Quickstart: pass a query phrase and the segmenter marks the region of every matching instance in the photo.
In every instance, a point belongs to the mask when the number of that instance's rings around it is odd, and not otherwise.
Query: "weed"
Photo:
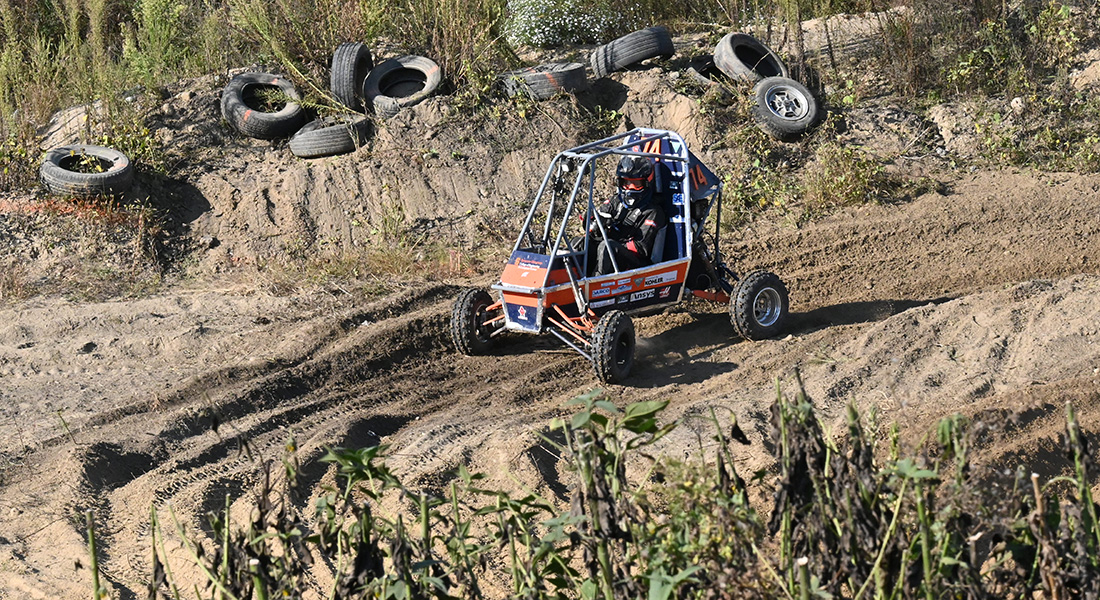
[[[22,261],[16,258],[5,258],[0,264],[0,302],[10,303],[26,299],[33,295],[27,277],[27,273]]]
[[[497,564],[509,597],[536,600],[585,599],[892,598],[1090,597],[1100,591],[1100,517],[1090,495],[1097,470],[1072,405],[1067,405],[1065,445],[1072,475],[1041,483],[1037,475],[974,466],[971,453],[991,438],[1013,434],[1012,416],[999,411],[942,420],[913,456],[905,456],[895,426],[881,448],[876,413],[864,416],[851,404],[845,418],[846,436],[825,433],[796,375],[796,393],[786,396],[779,387],[771,413],[771,445],[778,475],[768,523],[750,504],[749,485],[733,469],[732,439],[744,439],[734,420],[729,436],[712,409],[714,453],[677,460],[652,457],[651,449],[680,423],[659,421],[667,401],[639,402],[621,409],[594,392],[571,401],[573,415],[553,420],[541,438],[574,476],[570,505],[563,508],[532,493],[517,495],[482,487],[483,476],[458,467],[455,481],[433,492],[410,487],[385,465],[389,447],[331,448],[322,459],[334,474],[309,513],[299,483],[299,466],[292,438],[279,468],[265,462],[248,521],[243,527],[232,523],[229,510],[208,514],[210,540],[193,540],[172,515],[177,533],[215,596],[233,598],[296,596],[310,581],[331,581],[327,595],[336,598],[486,598],[482,582],[489,565]],[[164,557],[164,530],[157,510],[153,510],[152,598],[162,588],[179,592]],[[95,529],[88,521],[89,551],[96,565]],[[627,476],[626,464],[641,465],[642,477]],[[382,506],[406,506],[393,515]]]
[[[792,210],[798,205],[799,185],[792,173],[794,165],[790,159],[802,160],[800,156],[791,155],[789,150],[778,145],[765,134],[755,127],[743,126],[731,130],[727,137],[731,145],[741,151],[742,157],[737,163],[738,168],[726,172],[724,188],[723,227],[732,228],[743,224],[764,211],[776,210],[782,213]]]
[[[122,59],[139,80],[149,87],[158,85],[173,77],[182,69],[188,50],[187,30],[184,26],[187,5],[176,0],[138,0],[133,10],[133,25],[126,30],[124,37]]]
[[[0,191],[7,191],[29,185],[36,180],[36,173],[29,159],[27,148],[30,144],[29,140],[22,139],[13,133],[0,143]]]
[[[808,164],[803,174],[804,202],[809,211],[818,211],[835,207],[877,202],[883,195],[883,168],[879,163],[857,148],[828,141],[816,148],[814,161]]]
[[[556,2],[549,0],[514,0],[509,3],[509,14],[505,28],[505,36],[511,44],[544,47],[554,47],[569,44],[595,43],[607,41],[626,28],[621,17],[608,2],[591,2],[583,0],[568,0],[564,2]]]

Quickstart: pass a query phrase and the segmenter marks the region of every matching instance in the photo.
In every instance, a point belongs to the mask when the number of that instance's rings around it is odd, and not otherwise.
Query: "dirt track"
[[[276,297],[248,289],[205,285],[135,301],[83,304],[38,299],[0,312],[0,598],[87,597],[89,573],[73,564],[86,555],[80,515],[94,508],[100,527],[103,570],[117,598],[140,596],[148,558],[149,505],[172,506],[187,524],[251,489],[263,460],[277,460],[290,434],[299,442],[305,482],[316,488],[326,475],[317,458],[325,446],[393,445],[392,467],[408,481],[437,486],[459,462],[491,474],[489,484],[510,487],[516,480],[550,495],[563,493],[552,466],[533,457],[534,435],[570,399],[596,385],[589,364],[549,341],[515,338],[490,357],[462,357],[453,352],[445,333],[451,298],[460,285],[487,285],[485,280],[418,285],[369,304],[347,295]],[[606,391],[616,403],[658,398],[671,400],[669,419],[717,407],[735,414],[754,444],[739,452],[740,470],[768,467],[765,436],[775,377],[789,385],[796,366],[827,422],[852,399],[864,407],[874,404],[918,434],[939,416],[996,407],[1032,409],[1014,445],[989,449],[987,460],[1032,461],[1028,468],[1051,471],[1065,400],[1076,401],[1086,430],[1100,431],[1100,222],[1095,208],[1100,176],[975,173],[950,184],[948,195],[928,194],[906,204],[852,209],[800,228],[760,223],[726,247],[735,269],[768,268],[782,275],[791,289],[793,317],[789,336],[753,344],[734,339],[724,307],[698,302],[636,320],[640,340],[636,378]],[[669,453],[691,448],[697,440],[688,425],[666,439]]]

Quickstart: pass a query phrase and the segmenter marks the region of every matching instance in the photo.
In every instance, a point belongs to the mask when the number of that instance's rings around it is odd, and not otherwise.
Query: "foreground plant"
[[[733,439],[747,440],[736,424],[723,426],[711,410],[714,454],[698,453],[681,461],[652,456],[662,439],[680,423],[659,421],[667,402],[641,402],[621,409],[594,393],[572,401],[576,414],[553,422],[541,435],[543,444],[574,477],[568,507],[531,493],[519,495],[480,486],[484,476],[463,469],[442,493],[410,488],[384,464],[388,448],[332,449],[322,458],[334,472],[337,484],[323,492],[310,515],[304,508],[293,441],[278,479],[268,464],[247,526],[235,528],[226,512],[209,515],[211,538],[201,544],[176,525],[213,598],[302,597],[308,589],[330,598],[489,598],[486,581],[504,582],[506,597],[527,599],[928,598],[1096,597],[1100,590],[1100,521],[1090,494],[1096,468],[1072,406],[1067,406],[1065,446],[1074,474],[1041,484],[1037,475],[973,465],[972,450],[991,437],[1012,433],[1011,418],[998,412],[945,418],[913,454],[903,455],[898,430],[891,430],[888,447],[879,447],[875,412],[864,418],[853,404],[847,409],[847,436],[827,436],[800,384],[794,396],[778,392],[771,414],[776,480],[770,521],[766,524],[750,503],[750,487],[733,468]],[[151,596],[181,596],[165,563],[160,518],[154,510]],[[383,506],[407,507],[390,515]]]

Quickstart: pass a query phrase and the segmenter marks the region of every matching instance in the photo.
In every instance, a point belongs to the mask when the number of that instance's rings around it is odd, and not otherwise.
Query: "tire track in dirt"
[[[951,410],[973,414],[1002,405],[1025,408],[1017,447],[1007,441],[990,446],[990,460],[1015,461],[1031,452],[1054,457],[1050,441],[1066,398],[1079,401],[1083,418],[1098,418],[1098,371],[1096,278],[1073,272],[1095,272],[1100,243],[1094,211],[1087,199],[1060,197],[1092,186],[1090,177],[1032,184],[1022,175],[1007,174],[1000,183],[1016,187],[1000,199],[975,191],[990,182],[979,177],[958,184],[967,193],[924,197],[906,205],[851,209],[799,229],[762,224],[725,247],[735,269],[772,268],[791,283],[793,316],[788,337],[752,343],[736,339],[725,307],[699,301],[634,319],[639,337],[637,371],[628,386],[606,386],[607,398],[619,405],[641,400],[670,400],[666,417],[689,419],[654,450],[676,458],[700,446],[711,450],[706,420],[714,406],[722,423],[735,416],[753,444],[736,450],[734,462],[743,475],[768,467],[768,407],[774,398],[776,378],[789,392],[794,368],[799,368],[824,421],[835,420],[853,398],[864,408],[877,405],[888,418],[924,427]],[[199,532],[204,511],[223,509],[226,493],[237,496],[230,512],[242,522],[265,459],[278,461],[290,433],[297,439],[306,497],[297,508],[306,512],[333,475],[319,459],[327,447],[389,444],[393,453],[387,464],[407,482],[433,490],[445,485],[459,464],[487,474],[486,486],[537,491],[549,498],[563,498],[570,477],[538,437],[551,417],[569,413],[565,401],[596,387],[589,363],[551,341],[515,335],[490,356],[458,357],[450,347],[446,326],[455,285],[424,284],[356,308],[351,301],[286,312],[257,361],[246,360],[254,349],[227,331],[209,336],[225,350],[224,363],[211,363],[170,390],[129,402],[40,441],[18,469],[21,486],[0,486],[0,524],[27,564],[44,580],[62,579],[49,565],[54,552],[34,540],[41,529],[79,552],[82,532],[72,513],[86,506],[111,525],[103,529],[106,571],[117,588],[137,594],[148,553],[148,507],[154,499]],[[4,516],[14,507],[37,502],[61,524]],[[1055,232],[1046,218],[1066,224]]]

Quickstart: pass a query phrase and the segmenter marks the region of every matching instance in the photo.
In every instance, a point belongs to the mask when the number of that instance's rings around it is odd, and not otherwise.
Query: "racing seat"
[[[668,224],[657,232],[651,259],[654,264],[665,261],[675,260],[685,256],[684,242],[685,238],[684,232],[683,207],[676,204],[675,192],[674,187],[679,187],[668,165],[662,161],[654,161],[655,191],[655,199],[665,213]],[[681,203],[683,197],[680,193]]]

